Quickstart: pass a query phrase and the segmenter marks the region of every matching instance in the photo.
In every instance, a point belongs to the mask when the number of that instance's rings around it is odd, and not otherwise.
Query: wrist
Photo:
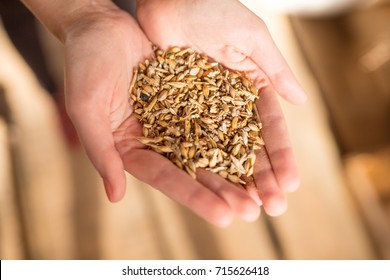
[[[97,18],[94,15],[100,14],[101,15],[108,11],[119,10],[110,0],[62,0],[58,1],[48,0],[22,0],[22,1],[46,27],[50,32],[62,42],[64,43],[67,33],[77,25],[82,24],[91,19]]]

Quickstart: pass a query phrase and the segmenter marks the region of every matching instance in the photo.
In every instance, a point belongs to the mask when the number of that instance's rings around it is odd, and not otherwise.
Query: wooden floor
[[[116,204],[111,204],[107,201],[99,177],[87,159],[82,149],[68,149],[61,132],[54,105],[49,97],[38,85],[33,75],[11,46],[4,33],[0,31],[0,96],[0,259],[376,259],[389,257],[378,250],[377,237],[389,244],[389,236],[375,237],[366,222],[367,213],[362,213],[355,195],[347,183],[342,160],[328,121],[328,112],[322,100],[318,84],[309,70],[301,53],[287,18],[264,13],[253,1],[243,1],[265,20],[285,56],[309,94],[309,102],[302,107],[296,107],[281,100],[302,174],[302,185],[297,192],[289,195],[289,208],[282,217],[272,218],[263,214],[258,221],[251,223],[236,221],[228,229],[220,229],[208,224],[157,191],[129,176],[127,193],[124,200]]]

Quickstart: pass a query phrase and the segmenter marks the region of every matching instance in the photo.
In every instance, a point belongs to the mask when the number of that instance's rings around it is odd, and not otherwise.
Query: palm
[[[279,53],[262,21],[238,2],[233,0],[213,1],[206,0],[200,1],[144,1],[138,9],[138,19],[142,28],[150,39],[161,48],[166,48],[172,46],[188,46],[200,52],[205,53],[217,61],[232,69],[246,72],[254,81],[257,87],[261,89],[260,101],[256,104],[263,124],[263,136],[267,147],[259,152],[254,172],[254,182],[246,186],[253,198],[260,197],[266,211],[272,215],[282,214],[287,206],[284,192],[295,190],[299,181],[298,173],[281,110],[274,92],[276,90],[288,100],[299,103],[304,100],[301,90],[295,81],[292,74]]]
[[[152,51],[149,41],[130,16],[125,13],[121,13],[114,18],[102,19],[86,27],[74,30],[72,35],[68,36],[65,42],[65,73],[68,104],[70,109],[70,113],[82,113],[87,103],[94,102],[96,105],[104,107],[104,114],[109,116],[110,124],[110,128],[114,130],[130,115],[127,92],[132,74],[132,68],[145,58],[151,55]],[[99,112],[97,109],[93,115]]]

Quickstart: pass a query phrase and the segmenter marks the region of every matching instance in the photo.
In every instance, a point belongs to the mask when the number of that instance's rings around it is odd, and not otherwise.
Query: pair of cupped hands
[[[295,191],[299,184],[299,173],[294,157],[283,115],[277,97],[277,93],[292,103],[304,103],[306,96],[274,43],[264,22],[239,2],[235,0],[145,0],[137,2],[137,22],[127,13],[117,7],[110,1],[93,9],[75,12],[74,20],[67,26],[63,39],[65,46],[65,88],[67,109],[90,159],[102,177],[108,198],[113,202],[121,200],[125,193],[126,179],[124,170],[188,208],[209,222],[218,226],[228,226],[235,216],[247,221],[257,220],[262,205],[266,213],[273,216],[282,214],[287,208],[286,192]],[[132,114],[128,92],[134,68],[141,62],[153,56],[152,43],[163,49],[173,46],[188,47],[207,55],[231,69],[245,72],[261,90],[256,105],[263,125],[262,134],[266,146],[258,152],[252,182],[243,187],[238,187],[219,176],[205,170],[197,170],[197,180],[193,179],[164,157],[148,149],[136,139],[142,135],[141,125]]]

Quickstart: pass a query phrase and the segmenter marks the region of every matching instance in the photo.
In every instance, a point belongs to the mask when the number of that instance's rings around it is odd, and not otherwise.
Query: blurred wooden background
[[[242,1],[266,21],[275,40],[299,79],[309,94],[309,101],[303,107],[296,107],[281,100],[302,174],[302,186],[297,192],[289,195],[289,208],[282,217],[272,218],[263,214],[258,221],[250,224],[238,221],[225,230],[210,225],[148,186],[129,176],[127,195],[121,203],[111,204],[106,200],[101,181],[81,148],[70,147],[65,143],[54,102],[39,85],[33,74],[12,46],[2,29],[0,35],[0,259],[390,259],[390,55],[389,4],[382,4],[329,18],[309,18],[280,16],[266,12],[253,1]],[[57,61],[60,54],[54,49],[52,56]]]

